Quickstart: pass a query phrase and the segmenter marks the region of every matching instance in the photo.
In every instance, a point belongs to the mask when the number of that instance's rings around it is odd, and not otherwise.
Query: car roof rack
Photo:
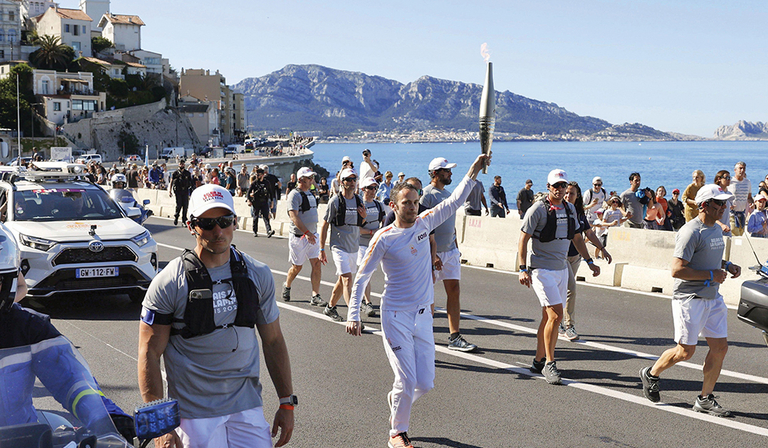
[[[20,166],[0,166],[0,180],[12,183],[22,180],[38,182],[57,182],[64,181],[83,180],[86,173],[85,166],[81,164],[75,164],[64,162],[31,162],[28,167]]]

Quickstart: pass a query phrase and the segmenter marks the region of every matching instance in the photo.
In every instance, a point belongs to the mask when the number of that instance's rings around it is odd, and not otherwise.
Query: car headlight
[[[42,251],[48,251],[52,247],[57,244],[57,242],[41,238],[33,237],[19,234],[19,238],[22,244],[35,249]]]
[[[134,242],[137,246],[141,247],[145,245],[150,241],[151,237],[149,231],[146,231],[132,238],[131,241]]]

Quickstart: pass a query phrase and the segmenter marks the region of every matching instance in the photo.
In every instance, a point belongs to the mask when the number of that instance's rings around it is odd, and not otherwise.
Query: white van
[[[84,154],[80,156],[75,160],[75,163],[83,164],[87,164],[93,161],[94,161],[101,164],[102,162],[102,158],[100,154]]]

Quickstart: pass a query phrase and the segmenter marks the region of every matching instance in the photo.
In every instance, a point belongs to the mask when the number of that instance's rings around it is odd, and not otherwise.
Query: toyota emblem
[[[96,240],[94,240],[90,242],[88,246],[89,250],[95,253],[101,252],[104,248],[104,244],[100,241]]]

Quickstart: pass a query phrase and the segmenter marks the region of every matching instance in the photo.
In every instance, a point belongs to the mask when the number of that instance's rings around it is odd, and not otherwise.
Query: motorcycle
[[[147,208],[150,203],[149,199],[143,200],[143,204],[138,204],[130,190],[117,188],[109,190],[109,195],[115,202],[119,204],[129,217],[141,225],[151,216],[153,215],[153,211]]]
[[[0,350],[0,447],[7,448],[48,447],[55,448],[134,448],[133,441],[126,441],[117,430],[102,400],[98,386],[86,362],[70,341],[62,335],[36,344]],[[138,407],[134,415],[136,434],[142,446],[146,446],[151,439],[171,431],[179,425],[178,403],[174,400],[163,400]],[[38,405],[48,402],[34,386],[37,377],[50,395],[62,406],[63,410],[37,410],[33,405],[33,394]]]

